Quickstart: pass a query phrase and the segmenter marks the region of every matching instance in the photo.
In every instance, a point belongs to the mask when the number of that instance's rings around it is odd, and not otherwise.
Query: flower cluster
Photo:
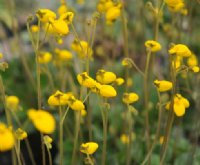
[[[57,34],[62,36],[63,35],[67,35],[69,33],[69,29],[68,25],[72,23],[74,15],[72,12],[60,12],[59,11],[60,15],[58,19],[56,19],[56,13],[48,9],[39,9],[36,13],[36,15],[38,18],[43,24],[45,31],[46,31],[53,34]]]
[[[97,10],[101,13],[105,13],[106,22],[107,24],[111,24],[119,17],[121,13],[121,9],[122,5],[121,3],[116,3],[111,0],[100,0],[97,5]]]
[[[171,12],[182,13],[183,15],[187,15],[187,9],[185,7],[184,1],[182,0],[165,0],[165,4],[166,3],[168,7]]]
[[[54,94],[50,96],[48,100],[48,104],[52,106],[61,106],[65,105],[69,106],[72,110],[76,110],[80,111],[85,110],[85,106],[84,106],[83,102],[75,98],[72,93],[64,93],[58,90],[54,93]]]
[[[180,94],[176,94],[173,101],[174,102],[173,107],[174,112],[176,115],[176,116],[180,117],[184,115],[185,113],[185,109],[189,107],[190,105],[189,101],[184,97]],[[171,105],[170,104],[172,103],[168,102],[165,107],[168,111],[169,110]]]
[[[123,84],[124,80],[121,78],[117,78],[117,77],[113,72],[102,70],[104,69],[101,69],[97,71],[96,76],[96,80],[91,77],[86,73],[88,72],[84,72],[77,75],[77,79],[79,83],[79,84],[83,86],[91,89],[91,91],[99,94],[102,96],[107,98],[111,97],[115,97],[117,94],[116,90],[115,89],[111,84],[114,84],[119,85]]]

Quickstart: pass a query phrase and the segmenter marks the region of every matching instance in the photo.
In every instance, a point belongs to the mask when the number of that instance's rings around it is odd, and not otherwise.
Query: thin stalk
[[[20,140],[17,140],[17,145],[16,143],[17,147],[16,145],[16,151],[18,163],[18,165],[22,165],[20,157]]]
[[[74,144],[72,158],[72,164],[71,162],[72,165],[76,164],[76,152],[78,141],[78,137],[80,128],[80,124],[81,112],[80,111],[76,112],[75,116],[76,114],[76,122],[75,131]]]
[[[127,152],[126,156],[127,154],[126,165],[130,165],[131,163],[131,151],[132,137],[132,133],[133,125],[132,127],[133,122],[131,112],[129,106],[129,104],[127,104],[128,114],[128,134],[129,140],[127,146],[127,151],[125,152]]]
[[[172,126],[174,119],[174,107],[173,109],[174,103],[174,97],[176,93],[176,64],[175,60],[176,62],[176,57],[170,56],[170,70],[173,87],[172,90],[172,95],[170,105],[170,111],[168,116],[167,123],[165,130],[165,134],[163,143],[161,151],[160,160],[160,165],[163,165],[166,154],[169,138]]]
[[[60,162],[59,160],[60,165],[63,165],[63,129],[62,116],[63,116],[62,109],[61,105],[59,105],[59,115],[60,119],[59,126],[59,155],[60,153],[59,157],[60,156],[59,158]]]
[[[145,115],[145,124],[146,130],[145,128],[146,133],[145,133],[146,135],[147,147],[148,152],[150,148],[150,136],[149,121],[149,114],[148,110],[149,111],[148,107],[149,97],[148,80],[149,67],[151,56],[151,51],[148,51],[147,53],[147,57],[145,69],[144,78],[144,102],[145,112],[146,110]]]
[[[108,117],[108,109],[106,108],[107,109],[102,108],[101,110],[103,125],[103,148],[101,160],[101,165],[105,165],[106,163],[106,156],[107,142],[107,131]]]
[[[0,74],[0,89],[1,97],[4,107],[6,116],[7,124],[8,126],[12,126],[12,122],[10,114],[6,104],[6,99],[5,90],[2,77]],[[17,164],[16,159],[15,151],[16,149],[17,148],[11,150],[12,160],[13,165],[16,165]]]
[[[36,165],[36,164],[33,154],[32,150],[30,146],[30,144],[27,138],[25,139],[23,140],[25,140],[25,144],[30,158],[32,165]],[[18,118],[18,117],[15,112],[16,111],[11,110],[13,116],[15,120],[21,129],[22,128],[23,128],[22,124]]]
[[[89,161],[88,164],[90,165],[94,165],[94,163],[91,158],[89,154],[87,154],[87,160]]]
[[[162,109],[161,96],[159,91],[157,89],[158,98],[159,104],[158,102],[159,106],[158,115],[158,119],[156,133],[155,138],[152,144],[150,149],[145,158],[141,164],[141,165],[145,165],[145,164],[148,160],[151,155],[156,144],[158,140],[160,132],[161,120],[162,113]]]
[[[52,165],[52,158],[50,150],[48,147],[46,147],[47,149],[49,160],[49,165]]]

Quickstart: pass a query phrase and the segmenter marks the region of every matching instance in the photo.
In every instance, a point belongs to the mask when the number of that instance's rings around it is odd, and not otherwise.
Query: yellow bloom
[[[180,117],[184,115],[185,113],[185,109],[189,107],[190,105],[189,101],[185,98],[179,94],[175,94],[177,95],[174,97],[174,102],[173,109],[176,115],[176,116]],[[170,102],[166,104],[165,108],[168,110],[170,109]]]
[[[80,41],[75,40],[74,41],[71,45],[71,48],[78,54],[80,58],[84,58],[88,56],[91,57],[92,57],[93,52],[92,50],[89,46],[87,42],[82,40],[83,41],[78,42]]]
[[[68,100],[68,103],[71,109],[74,110],[81,111],[85,109],[85,107],[82,101],[81,101],[77,99],[73,96],[70,96]]]
[[[70,51],[66,50],[61,50],[57,49],[56,53],[58,57],[59,60],[64,61],[68,61],[72,59],[72,53]]]
[[[55,130],[55,125],[56,123],[54,118],[53,115],[52,115],[48,112],[44,110],[39,110],[32,109],[28,110],[28,116],[29,118],[33,123],[36,128],[37,129],[41,132],[45,134],[50,134],[54,132]]]
[[[77,75],[77,79],[80,85],[90,88],[94,87],[96,85],[96,81],[92,78],[89,76],[88,76],[87,72],[83,72],[83,73]]]
[[[53,20],[56,18],[56,14],[52,11],[48,9],[39,9],[36,13],[37,18],[38,16],[38,20],[39,18],[41,22],[47,22],[45,23],[49,22],[50,19],[54,19]]]
[[[121,12],[121,8],[120,10],[121,5],[117,6],[116,6],[109,8],[107,12],[106,13],[106,22],[109,24],[111,24],[120,16]]]
[[[123,99],[122,99],[125,104],[130,104],[134,102],[138,101],[139,97],[137,94],[132,92],[133,93],[124,93],[123,95]]]
[[[83,117],[87,115],[87,111],[84,109],[82,110],[81,111],[81,116],[83,116]]]
[[[68,24],[71,24],[73,20],[74,14],[73,12],[65,12],[67,13],[63,13],[60,17],[59,19],[64,21]]]
[[[173,59],[172,64],[177,70],[181,65],[183,60],[183,57],[181,56],[177,56],[175,60],[175,62]]]
[[[71,95],[72,97],[72,94],[70,93],[62,93],[62,92],[58,90],[48,98],[48,104],[54,106],[66,105],[68,104],[68,100]]]
[[[3,57],[3,54],[1,52],[0,54],[0,59],[4,58]]]
[[[129,77],[127,81],[127,86],[129,87],[133,85],[133,80]]]
[[[121,142],[124,144],[128,144],[129,142],[129,136],[125,134],[122,134],[120,137]]]
[[[159,92],[164,92],[169,90],[172,89],[172,83],[169,81],[164,80],[158,81],[160,80],[156,80],[155,79],[154,84],[157,88]]]
[[[19,98],[16,96],[7,96],[6,99],[6,104],[7,108],[9,108],[11,110],[17,110],[19,107]]]
[[[91,155],[92,154],[98,149],[98,144],[94,142],[89,142],[85,143],[82,143],[80,149],[81,152],[87,154]]]
[[[52,59],[52,54],[48,52],[40,52],[38,58],[39,63],[44,64],[45,64],[49,63]]]
[[[68,24],[63,20],[59,19],[57,20],[55,20],[51,21],[52,27],[53,27],[55,32],[61,35],[67,35],[69,32]]]
[[[124,79],[122,78],[117,78],[115,81],[115,83],[119,86],[123,84],[124,83]]]
[[[50,136],[46,135],[43,137],[44,143],[48,149],[51,149],[52,147],[51,142],[52,144],[53,140]]]
[[[14,136],[11,130],[9,128],[8,129],[4,123],[0,123],[0,151],[2,152],[10,150],[13,148],[15,143]]]
[[[187,59],[187,65],[191,67],[196,66],[198,65],[198,61],[197,57],[193,54]]]
[[[15,131],[15,135],[16,139],[21,140],[25,139],[26,137],[27,139],[27,133],[23,130],[20,128],[19,128]]]
[[[164,136],[160,136],[159,141],[160,144],[163,144],[164,140]]]
[[[124,58],[122,61],[122,65],[125,66],[129,67],[130,69],[132,66],[131,62],[128,58]]]
[[[39,31],[39,27],[36,25],[32,25],[31,27],[31,31],[34,33],[38,32]]]
[[[57,12],[60,16],[65,13],[67,12],[67,5],[66,4],[62,4],[58,9]]]
[[[192,66],[192,70],[194,73],[198,73],[200,69],[199,68],[198,66],[194,66],[193,68]]]
[[[96,78],[98,82],[100,82],[102,84],[109,84],[115,81],[116,80],[116,76],[113,72],[109,72],[102,69],[100,70],[98,70],[96,74]]]
[[[171,48],[170,48],[168,52],[169,52],[169,54],[180,56],[184,57],[188,57],[192,55],[191,51],[189,49],[186,45],[180,44],[176,44],[178,45],[175,45]]]
[[[184,4],[183,0],[165,0],[165,4],[166,3],[168,7],[171,12],[180,12],[185,8],[185,4]]]
[[[160,43],[156,42],[158,41],[151,40],[147,40],[145,43],[145,45],[148,51],[149,50],[152,52],[156,52],[160,50],[161,50],[161,46]]]
[[[115,97],[117,94],[116,90],[110,85],[101,85],[99,90],[101,91],[99,91],[101,96],[109,98],[110,97]]]

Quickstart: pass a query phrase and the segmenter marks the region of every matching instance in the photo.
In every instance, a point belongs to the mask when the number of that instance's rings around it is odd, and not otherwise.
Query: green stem
[[[46,147],[47,149],[49,160],[49,165],[52,165],[52,158],[50,150],[48,147]]]
[[[63,116],[62,112],[62,108],[60,104],[59,106],[59,115],[60,119],[59,126],[59,148],[60,154],[59,152],[60,156],[60,159],[59,157],[60,162],[59,160],[60,165],[63,165],[63,125],[62,121],[65,121],[63,120],[62,120],[62,116]]]
[[[76,117],[75,115],[76,119],[75,134],[74,140],[74,144],[72,158],[72,164],[71,162],[72,165],[76,164],[75,160],[76,162],[76,151],[78,142],[78,138],[80,127],[80,123],[81,113],[79,110],[77,113],[76,111],[76,115],[75,113]]]
[[[171,98],[170,107],[170,111],[168,116],[167,123],[165,130],[165,134],[163,143],[160,157],[160,165],[163,165],[166,154],[169,138],[170,134],[174,119],[174,99],[176,92],[176,64],[175,60],[176,62],[176,57],[170,55],[170,70],[172,82],[173,85]]]
[[[87,154],[88,164],[90,165],[94,165],[94,163],[91,158],[89,154]]]
[[[129,140],[127,146],[127,154],[126,165],[130,165],[131,163],[131,151],[132,137],[132,133],[133,125],[132,127],[133,122],[131,112],[128,104],[127,103],[128,115],[128,134]]]
[[[16,145],[16,151],[18,163],[18,165],[22,165],[20,157],[20,140],[17,140],[17,145],[16,143],[17,147]]]
[[[106,108],[107,109],[102,108],[101,111],[102,115],[103,127],[103,148],[101,160],[101,165],[105,165],[106,163],[106,156],[107,142],[107,131],[108,117],[108,109]]]
[[[157,128],[155,138],[148,153],[147,154],[144,160],[141,164],[141,165],[145,165],[145,164],[148,160],[151,155],[156,144],[158,140],[160,132],[161,121],[162,111],[162,106],[160,93],[157,89],[157,92],[159,101],[158,105],[159,104],[158,120],[157,124]]]
[[[144,134],[146,134],[147,148],[148,152],[150,148],[150,137],[149,122],[149,111],[148,106],[149,100],[149,96],[148,81],[149,66],[151,57],[151,51],[148,51],[147,53],[147,57],[145,69],[144,78],[144,100],[145,112],[146,110],[145,115],[145,124],[146,130],[145,128],[146,133]]]

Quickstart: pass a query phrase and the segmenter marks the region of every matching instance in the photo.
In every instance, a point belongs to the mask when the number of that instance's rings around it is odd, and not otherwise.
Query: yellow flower
[[[52,144],[53,140],[50,136],[46,135],[43,137],[44,143],[48,149],[51,149],[52,147],[51,142]]]
[[[39,9],[36,13],[37,18],[38,16],[38,20],[39,18],[41,22],[45,22],[45,23],[49,22],[50,19],[54,19],[53,20],[56,18],[56,14],[52,11],[48,9]]]
[[[117,6],[116,6],[109,8],[107,12],[106,13],[106,22],[109,24],[111,24],[120,16],[121,12],[121,8],[120,10],[121,6],[121,5]]]
[[[123,99],[122,99],[125,104],[130,104],[134,102],[138,101],[139,97],[137,94],[132,92],[133,93],[124,93],[123,95]]]
[[[73,12],[65,12],[67,13],[63,13],[60,17],[59,19],[64,21],[68,24],[71,24],[73,20],[74,14]]]
[[[163,144],[164,140],[164,136],[160,136],[159,141],[160,144]]]
[[[198,61],[197,57],[193,54],[187,59],[187,65],[191,67],[193,66],[197,66],[198,65]]]
[[[159,92],[164,92],[169,90],[172,89],[172,83],[170,81],[162,80],[156,80],[155,79],[154,84],[157,88]]]
[[[20,128],[19,128],[15,131],[15,135],[16,139],[21,140],[25,139],[26,137],[27,139],[27,135],[26,131],[25,131]]]
[[[181,56],[177,56],[175,60],[172,61],[172,65],[177,69],[181,66],[183,59],[183,57]]]
[[[200,69],[199,68],[198,66],[194,66],[193,68],[192,66],[192,70],[194,73],[198,73]]]
[[[19,107],[19,98],[16,96],[7,96],[6,99],[6,104],[7,108],[9,108],[11,110],[17,110]]]
[[[8,129],[4,123],[0,123],[0,151],[2,152],[10,150],[13,148],[15,143],[14,136],[11,130],[9,128]]]
[[[48,104],[54,106],[66,105],[68,104],[68,100],[71,95],[72,97],[72,94],[70,93],[62,93],[62,92],[58,90],[48,98]]]
[[[129,87],[133,85],[133,80],[129,77],[127,81],[127,86]]]
[[[82,5],[84,4],[85,0],[77,0],[77,4]]]
[[[101,85],[99,91],[100,89],[99,93],[100,91],[100,95],[107,98],[111,97],[115,97],[117,94],[116,90],[110,85]]]
[[[131,68],[132,66],[130,59],[126,58],[125,57],[122,61],[122,65],[127,67]]]
[[[0,59],[4,58],[3,57],[3,54],[1,52],[0,54]]]
[[[89,142],[85,143],[82,143],[80,149],[81,152],[87,154],[91,155],[92,154],[98,149],[98,144],[94,142]]]
[[[31,31],[34,33],[38,32],[39,31],[39,27],[36,25],[32,25],[31,27]]]
[[[61,50],[57,49],[56,53],[58,57],[59,60],[64,61],[68,61],[72,59],[72,53],[70,51],[66,50]]]
[[[123,84],[124,83],[124,79],[122,78],[117,78],[115,81],[115,83],[119,86]]]
[[[146,49],[151,51],[152,52],[156,52],[160,50],[161,50],[161,46],[160,43],[156,42],[158,41],[151,40],[147,40],[145,43]]]
[[[168,52],[170,53],[168,54],[175,55],[184,57],[188,57],[192,55],[192,54],[189,48],[185,45],[181,44],[176,44],[178,45],[175,45],[171,48],[170,48]]]
[[[176,94],[174,98],[174,102],[173,109],[176,115],[176,116],[180,117],[184,115],[185,113],[185,109],[189,107],[190,105],[189,101],[185,98],[179,94]],[[165,107],[168,111],[170,108],[170,102],[168,102]]]
[[[96,81],[92,78],[89,76],[88,76],[87,72],[83,72],[83,73],[77,75],[77,79],[80,85],[90,88],[94,87],[96,85]]]
[[[53,27],[51,23],[48,22],[48,23],[43,24],[43,28],[45,32],[52,34],[56,34],[56,32]]]
[[[83,116],[83,117],[87,115],[87,111],[84,109],[82,110],[81,111],[81,116]]]
[[[81,111],[85,109],[85,107],[82,101],[81,101],[77,99],[73,96],[70,96],[68,100],[68,103],[71,109],[74,110]]]
[[[96,74],[96,78],[98,82],[100,82],[102,84],[109,84],[115,81],[116,80],[116,76],[113,72],[109,72],[102,69],[100,70],[98,70]]]
[[[57,20],[55,20],[51,21],[52,26],[55,32],[61,35],[67,35],[69,32],[68,24],[63,20],[59,19]]]
[[[40,52],[38,58],[39,63],[44,64],[45,64],[49,63],[52,59],[52,54],[48,52]]]
[[[57,12],[60,16],[65,13],[67,12],[67,5],[66,4],[62,4],[58,9]]]
[[[185,4],[184,4],[183,0],[165,0],[165,2],[167,5],[170,11],[175,12],[180,12],[185,8]]]
[[[91,57],[92,57],[93,52],[92,50],[89,46],[87,42],[82,40],[83,41],[78,42],[80,41],[75,40],[74,41],[71,45],[71,48],[78,54],[80,58],[84,58],[88,56]]]
[[[28,116],[29,118],[33,123],[36,128],[37,129],[41,132],[45,134],[50,134],[54,132],[55,130],[55,123],[56,123],[54,118],[53,115],[52,115],[48,112],[44,110],[39,110],[32,109],[28,110]]]
[[[128,144],[129,142],[129,136],[125,134],[122,134],[120,137],[121,142],[124,144]]]

